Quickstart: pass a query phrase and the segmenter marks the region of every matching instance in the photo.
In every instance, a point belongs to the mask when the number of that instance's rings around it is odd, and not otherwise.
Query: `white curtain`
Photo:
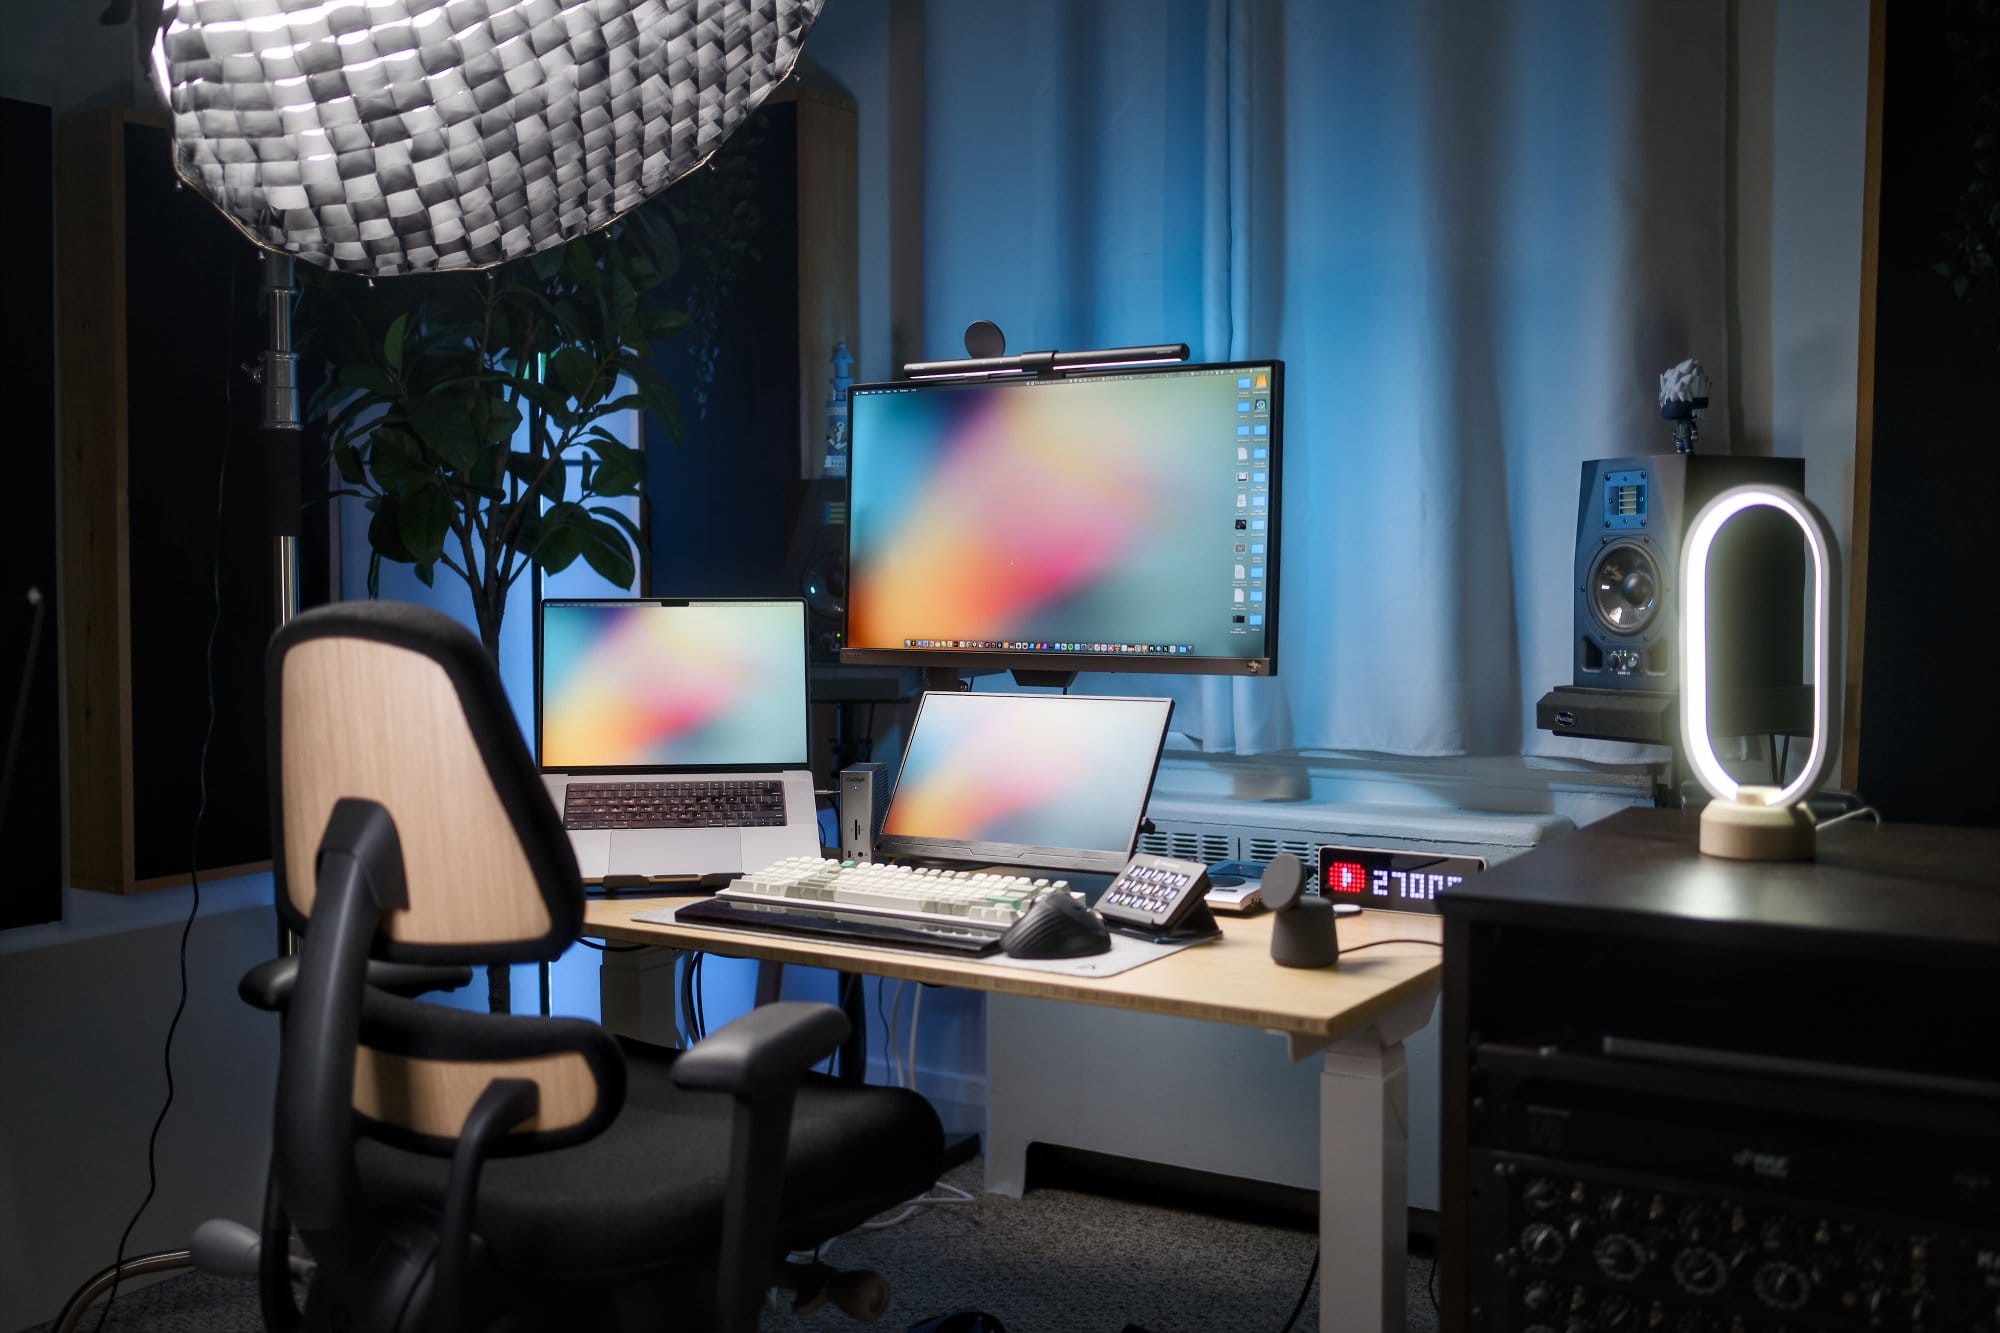
[[[1146,678],[1143,688],[1177,698],[1176,725],[1213,750],[1337,749],[1407,754],[1625,753],[1535,730],[1534,701],[1551,686],[1571,683],[1571,584],[1580,461],[1672,448],[1655,399],[1658,372],[1692,354],[1717,381],[1702,444],[1726,450],[1725,183],[1726,5],[1720,0],[1410,3],[1405,0],[938,0],[925,8],[925,351],[950,356],[967,322],[995,319],[1014,350],[1186,341],[1200,360],[1277,356],[1287,362],[1278,679]],[[1098,675],[1085,688],[1131,693],[1133,678]]]

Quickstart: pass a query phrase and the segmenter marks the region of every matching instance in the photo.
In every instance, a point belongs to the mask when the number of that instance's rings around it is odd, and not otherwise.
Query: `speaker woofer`
[[[1597,621],[1613,633],[1629,635],[1641,633],[1652,623],[1659,609],[1661,582],[1656,562],[1643,547],[1625,541],[1606,548],[1597,558],[1586,584],[1586,599]]]

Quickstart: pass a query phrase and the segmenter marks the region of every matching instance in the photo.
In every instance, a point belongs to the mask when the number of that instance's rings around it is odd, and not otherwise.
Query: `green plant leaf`
[[[417,440],[409,431],[397,425],[382,425],[371,434],[363,451],[364,462],[370,475],[378,486],[387,491],[403,493],[435,480],[435,470],[424,463]]]
[[[487,400],[485,442],[503,444],[513,439],[522,426],[524,418],[518,407],[503,397],[496,395]]]
[[[624,530],[635,548],[643,547],[644,535],[638,524],[626,514],[611,506],[593,506],[588,510],[591,514],[613,522]]]
[[[538,496],[551,502],[561,502],[566,488],[568,468],[560,463],[543,470],[545,456],[523,451],[514,451],[509,455],[508,472],[525,489],[530,498]]]
[[[535,564],[548,573],[557,573],[568,567],[583,552],[577,516],[581,511],[574,504],[558,504],[550,508],[534,526],[534,543],[530,545],[524,541],[523,547]]]
[[[678,397],[672,386],[650,361],[627,355],[618,361],[619,368],[630,377],[638,394],[645,406],[671,438],[677,441],[682,438],[684,428]]]
[[[476,464],[480,441],[478,432],[463,402],[452,398],[430,396],[410,399],[405,408],[411,424],[427,449],[447,466],[460,473],[469,473]]]
[[[599,363],[580,347],[566,346],[555,353],[550,359],[550,371],[553,379],[578,405],[586,407],[602,393],[593,393],[593,381],[598,378]]]
[[[406,313],[397,316],[391,323],[384,340],[383,347],[384,358],[391,371],[400,373],[403,365],[403,353],[405,337],[409,317]]]
[[[428,564],[442,556],[444,541],[454,509],[451,499],[441,488],[433,486],[417,490],[402,498],[397,514],[398,532],[413,563]]]
[[[343,481],[351,485],[360,485],[365,483],[366,477],[360,456],[356,449],[350,445],[345,443],[335,445],[330,452],[339,474]]]
[[[595,290],[601,279],[599,267],[590,249],[587,237],[578,237],[565,247],[563,259],[563,274],[571,281],[588,290]]]
[[[397,386],[388,374],[377,366],[364,363],[353,363],[339,366],[336,371],[336,378],[343,386],[361,389],[380,397],[393,399],[397,394]]]
[[[417,578],[427,587],[434,587],[435,562],[422,562],[414,565],[414,572]]]
[[[644,453],[613,441],[596,438],[588,442],[598,455],[597,465],[590,473],[589,490],[598,496],[613,497],[637,494],[644,479]]]
[[[596,518],[586,518],[578,527],[578,538],[583,558],[595,572],[618,588],[630,589],[637,574],[631,546],[624,533],[618,526]]]
[[[539,407],[553,419],[559,427],[570,423],[572,403],[562,390],[553,385],[540,383],[530,378],[514,374],[505,374],[500,377],[515,389],[532,404]]]
[[[530,268],[536,277],[545,281],[555,276],[563,267],[567,252],[564,247],[554,247],[540,251],[533,255],[529,262]]]
[[[366,587],[369,598],[374,600],[380,596],[380,578],[382,555],[378,552],[371,551],[366,578]]]
[[[374,511],[368,529],[368,538],[376,559],[389,559],[401,563],[413,563],[415,558],[402,538],[400,520],[400,502],[397,496],[392,494],[379,497],[368,506]],[[375,593],[373,576],[371,574],[371,596]]]
[[[644,337],[650,340],[669,338],[684,332],[691,325],[691,318],[686,311],[673,309],[647,309],[640,312],[636,321],[637,331]]]

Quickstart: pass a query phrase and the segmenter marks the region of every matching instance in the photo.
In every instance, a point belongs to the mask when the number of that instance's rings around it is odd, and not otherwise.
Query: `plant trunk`
[[[504,593],[497,599],[492,596],[490,588],[469,584],[481,642],[498,675],[500,668],[499,650],[502,618],[505,610]],[[511,1013],[511,974],[509,964],[490,964],[486,968],[490,1013]]]

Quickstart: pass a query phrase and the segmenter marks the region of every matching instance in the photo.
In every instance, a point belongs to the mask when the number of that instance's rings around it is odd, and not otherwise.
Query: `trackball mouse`
[[[1001,936],[1001,949],[1010,957],[1033,959],[1057,959],[1087,956],[1108,952],[1111,946],[1109,931],[1090,911],[1079,904],[1066,892],[1054,891],[1039,896],[1023,916]]]

